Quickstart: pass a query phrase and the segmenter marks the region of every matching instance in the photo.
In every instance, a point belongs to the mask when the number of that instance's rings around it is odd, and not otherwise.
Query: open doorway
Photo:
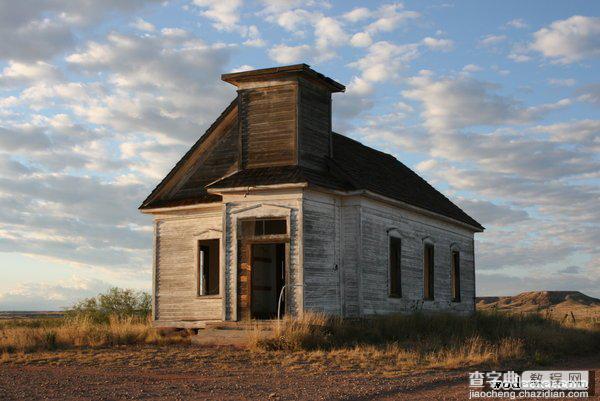
[[[278,304],[280,294],[285,282],[285,243],[257,243],[252,245],[251,293],[251,318],[258,319],[270,319],[277,318]],[[285,312],[285,297],[282,297],[281,314]]]

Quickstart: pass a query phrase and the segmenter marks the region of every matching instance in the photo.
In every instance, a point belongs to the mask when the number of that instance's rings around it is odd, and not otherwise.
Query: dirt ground
[[[378,400],[467,400],[469,392],[467,374],[471,369],[448,371],[365,371],[365,369],[323,365],[300,359],[280,360],[278,356],[253,354],[249,351],[220,347],[176,346],[151,346],[57,351],[23,355],[5,355],[0,363],[0,400],[42,399],[79,400],[89,399],[108,400],[141,399],[196,400]],[[600,355],[589,358],[570,361],[542,369],[592,369],[596,371],[596,388],[600,388]]]

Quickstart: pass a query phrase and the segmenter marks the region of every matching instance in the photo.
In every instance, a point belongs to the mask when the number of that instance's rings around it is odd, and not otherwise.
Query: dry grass
[[[189,337],[184,333],[167,335],[152,327],[147,319],[111,317],[106,323],[98,323],[90,318],[80,317],[79,318],[39,320],[34,319],[9,321],[0,323],[0,353],[27,352],[77,347],[98,347],[135,344],[163,344],[189,342]]]
[[[436,315],[398,315],[350,321],[316,314],[306,315],[302,320],[284,320],[276,330],[273,337],[264,339],[254,336],[249,347],[256,352],[273,352],[285,354],[289,357],[327,364],[333,363],[350,368],[365,368],[384,365],[391,370],[404,370],[416,368],[454,368],[483,365],[496,366],[509,362],[523,365],[548,363],[555,359],[600,352],[600,330],[592,323],[582,322],[579,326],[568,325],[536,315],[512,315],[478,312],[473,317],[462,317],[442,314]]]
[[[250,351],[223,349],[217,353],[222,359],[200,358],[202,349],[172,346],[168,344],[190,344],[189,333],[182,331],[168,334],[153,328],[147,320],[136,318],[120,318],[112,317],[103,323],[87,318],[43,319],[21,319],[0,321],[0,361],[30,360],[38,355],[46,354],[45,359],[61,359],[60,354],[77,348],[105,353],[120,350],[144,349],[149,358],[155,361],[167,351],[202,359],[202,363],[231,365],[231,361],[262,364],[287,366],[291,369],[305,369],[308,364],[313,370],[331,368],[369,372],[375,371],[393,374],[433,368],[452,369],[474,366],[488,366],[496,369],[509,363],[512,369],[549,363],[553,360],[600,353],[600,328],[595,321],[562,324],[558,321],[535,315],[512,315],[479,312],[470,318],[447,315],[398,315],[356,320],[344,320],[311,313],[299,320],[286,319],[276,328],[274,336],[265,338],[257,329],[251,341]]]

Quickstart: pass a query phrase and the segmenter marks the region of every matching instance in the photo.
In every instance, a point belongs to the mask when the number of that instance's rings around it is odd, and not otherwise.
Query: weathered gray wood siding
[[[343,241],[341,274],[343,286],[343,315],[349,317],[358,317],[360,314],[359,302],[360,292],[360,282],[359,284],[360,274],[361,236],[360,225],[361,218],[360,215],[361,212],[360,205],[348,204],[342,199],[341,215],[342,225],[341,224]]]
[[[306,191],[303,198],[303,230],[304,248],[303,259],[304,281],[304,310],[341,315],[341,297],[340,278],[341,252],[340,248],[341,220],[339,202],[335,196],[321,195],[314,192]]]
[[[360,223],[362,238],[360,265],[360,312],[364,315],[420,310],[451,311],[466,313],[473,311],[475,294],[473,234],[462,228],[377,202],[363,200],[361,204]],[[388,273],[389,239],[390,234],[401,238],[402,298],[390,298]],[[435,268],[434,287],[435,299],[431,301],[423,301],[423,273],[424,241],[431,241],[434,245],[434,254]],[[451,302],[451,253],[453,248],[460,250],[461,283],[461,302]]]
[[[241,139],[241,151],[242,168],[252,168],[276,165],[291,165],[296,163],[297,148],[296,143],[297,121],[297,86],[293,84],[239,90],[239,115]]]
[[[196,239],[220,238],[221,214],[219,208],[200,212],[183,212],[177,216],[167,216],[157,217],[156,224],[156,254],[155,299],[157,324],[172,322],[187,322],[207,320],[220,320],[222,315],[222,296],[197,296],[195,249],[195,243]]]
[[[320,170],[325,169],[325,157],[330,156],[331,136],[331,93],[327,90],[310,83],[305,80],[300,80],[299,88],[298,125],[299,164],[313,169]]]
[[[216,139],[212,145],[198,158],[196,162],[177,187],[177,191],[171,196],[174,198],[185,198],[197,196],[201,193],[205,193],[204,186],[234,171],[237,165],[239,129],[236,119],[234,122],[227,127],[224,133]]]
[[[285,217],[289,222],[290,241],[286,249],[286,300],[288,312],[295,316],[303,313],[303,294],[301,260],[302,250],[302,221],[301,217],[302,211],[301,191],[283,191],[262,192],[258,191],[253,193],[241,195],[225,195],[223,201],[224,224],[226,228],[225,237],[225,309],[224,320],[238,320],[242,317],[237,312],[237,265],[240,258],[237,234],[240,222],[244,219],[252,218]]]

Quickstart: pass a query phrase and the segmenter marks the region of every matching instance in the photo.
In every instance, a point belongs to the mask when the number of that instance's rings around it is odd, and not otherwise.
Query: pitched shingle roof
[[[311,186],[343,191],[364,190],[412,205],[456,220],[482,230],[483,226],[467,214],[409,168],[391,155],[378,151],[340,134],[332,133],[333,158],[328,160],[329,170],[325,172],[312,170],[302,166],[277,166],[242,170],[213,182],[195,191],[196,195],[191,195],[184,198],[152,199],[152,193],[140,208],[143,209],[179,206],[220,201],[221,195],[207,193],[206,189],[221,189],[292,183],[306,183]],[[153,194],[162,186],[178,167],[213,129],[209,129],[206,134],[202,137],[155,190]]]
[[[247,187],[266,185],[273,185],[291,183],[306,183],[326,188],[342,190],[354,189],[344,178],[336,176],[329,172],[322,172],[296,165],[291,166],[277,166],[242,170],[215,182],[206,187],[210,189],[217,189]]]
[[[340,169],[343,174],[351,179],[352,184],[359,189],[363,189],[428,210],[465,223],[483,230],[481,225],[409,168],[391,155],[378,151],[340,134],[333,133],[333,161]]]
[[[330,169],[325,173],[316,171],[299,166],[278,166],[243,170],[210,184],[206,188],[215,189],[233,188],[290,183],[306,183],[310,185],[337,190],[365,190],[421,208],[465,223],[483,230],[481,225],[409,168],[391,155],[378,151],[337,133],[333,133],[333,159],[329,161]]]

